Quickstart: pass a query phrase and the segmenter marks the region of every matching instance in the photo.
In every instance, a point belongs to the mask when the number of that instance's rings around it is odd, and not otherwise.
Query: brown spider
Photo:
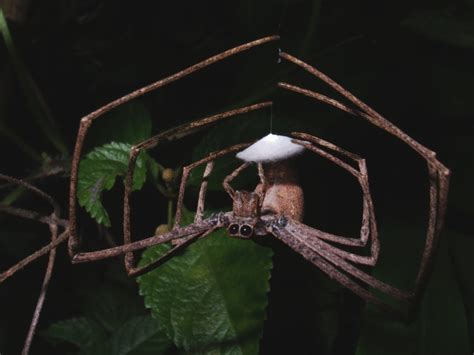
[[[376,265],[380,248],[374,209],[370,192],[366,163],[364,159],[329,142],[305,133],[292,132],[293,142],[341,167],[356,178],[363,192],[363,215],[359,238],[352,238],[330,234],[308,226],[301,222],[303,211],[303,194],[289,160],[268,163],[256,162],[260,182],[254,191],[234,191],[230,185],[231,180],[252,163],[246,161],[222,181],[224,188],[233,200],[233,211],[214,214],[207,219],[203,216],[208,177],[212,171],[215,160],[227,154],[239,152],[251,144],[238,144],[210,154],[207,157],[184,167],[179,192],[174,226],[171,231],[132,242],[131,231],[130,202],[134,169],[140,151],[153,148],[164,142],[180,139],[211,123],[237,115],[271,106],[272,102],[264,102],[214,115],[168,130],[132,147],[125,182],[123,221],[124,245],[91,252],[81,252],[77,229],[76,196],[79,164],[84,140],[93,121],[112,109],[146,93],[164,86],[220,60],[262,44],[277,40],[279,36],[269,36],[225,51],[157,82],[137,90],[102,107],[81,119],[72,161],[69,197],[69,222],[61,238],[52,238],[52,242],[0,275],[0,282],[41,255],[51,252],[70,235],[68,250],[73,263],[89,262],[125,254],[125,266],[128,274],[136,276],[151,270],[194,241],[204,237],[219,228],[227,228],[229,236],[247,239],[258,238],[267,234],[273,235],[338,282],[362,298],[396,314],[401,313],[365,287],[369,286],[407,304],[408,315],[416,308],[426,284],[433,258],[433,254],[443,223],[446,207],[449,182],[449,170],[437,160],[434,153],[410,137],[352,94],[317,69],[284,52],[279,53],[280,57],[304,69],[327,84],[353,104],[356,108],[350,107],[336,100],[315,92],[282,82],[278,83],[278,87],[304,95],[333,106],[354,116],[361,117],[404,142],[426,160],[429,174],[429,218],[425,244],[413,291],[407,292],[387,284],[360,269],[355,265]],[[192,170],[206,163],[200,190],[194,223],[187,226],[180,225],[186,183]],[[162,257],[149,265],[138,267],[133,252],[173,240],[174,247]],[[337,244],[361,248],[370,245],[370,255],[366,256],[340,249]]]

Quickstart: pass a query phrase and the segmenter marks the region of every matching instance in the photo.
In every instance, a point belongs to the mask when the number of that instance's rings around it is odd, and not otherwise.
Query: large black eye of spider
[[[239,225],[237,224],[231,224],[228,228],[229,234],[234,235],[238,234],[239,230]]]
[[[251,226],[247,225],[243,225],[240,229],[240,234],[244,236],[250,236],[252,234],[253,230],[253,228]]]

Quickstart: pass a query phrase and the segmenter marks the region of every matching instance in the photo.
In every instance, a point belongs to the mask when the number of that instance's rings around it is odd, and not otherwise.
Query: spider
[[[300,132],[292,132],[291,144],[301,147],[330,161],[349,173],[358,181],[362,191],[363,201],[362,223],[359,238],[334,235],[303,224],[303,194],[289,160],[269,161],[265,158],[245,162],[224,179],[223,187],[232,199],[233,207],[232,212],[218,212],[205,219],[204,208],[208,180],[216,160],[228,154],[235,154],[249,147],[250,143],[239,144],[211,153],[206,157],[183,168],[177,204],[174,226],[171,231],[135,241],[131,237],[131,225],[130,202],[135,164],[140,152],[157,147],[162,143],[179,139],[215,122],[271,106],[273,102],[263,102],[210,116],[170,129],[131,147],[125,181],[123,217],[124,245],[91,252],[81,252],[77,226],[77,208],[76,201],[78,173],[83,144],[89,128],[96,119],[116,107],[153,90],[160,88],[201,69],[228,57],[266,43],[278,40],[279,36],[269,36],[228,50],[211,57],[166,78],[139,89],[100,108],[81,119],[72,160],[69,196],[69,220],[61,238],[53,238],[49,244],[0,275],[0,282],[38,257],[54,250],[63,241],[69,237],[68,250],[72,263],[89,262],[125,254],[125,269],[130,276],[141,275],[160,265],[181,250],[197,240],[205,237],[217,229],[226,228],[230,237],[253,239],[269,234],[280,240],[332,278],[362,298],[392,313],[410,315],[416,308],[427,282],[435,249],[445,216],[450,171],[436,159],[436,154],[420,144],[348,91],[317,69],[284,52],[278,53],[281,58],[305,70],[328,85],[352,103],[352,107],[316,92],[283,82],[278,83],[279,88],[309,97],[366,120],[405,143],[426,161],[429,175],[429,216],[426,240],[413,291],[406,292],[377,279],[357,266],[377,264],[380,249],[374,208],[370,191],[367,167],[365,159],[318,137]],[[197,167],[206,164],[200,188],[194,223],[186,226],[181,226],[184,193],[190,172]],[[134,251],[172,241],[173,247],[164,256],[148,265],[137,266]],[[230,184],[242,171],[253,164],[257,167],[259,183],[253,191],[235,191]],[[367,286],[405,303],[404,312],[385,302]],[[336,245],[359,248],[370,247],[370,256],[346,251]]]

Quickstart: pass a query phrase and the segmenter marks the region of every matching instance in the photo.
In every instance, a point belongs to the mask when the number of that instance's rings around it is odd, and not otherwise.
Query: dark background
[[[233,46],[271,34],[280,34],[281,40],[239,55],[140,99],[153,115],[153,133],[213,113],[270,98],[274,100],[273,131],[284,134],[297,130],[315,134],[367,158],[382,241],[381,269],[375,273],[400,286],[410,283],[396,273],[406,265],[413,276],[427,218],[427,174],[425,162],[399,141],[364,122],[306,98],[273,89],[279,79],[338,97],[314,78],[288,63],[277,63],[278,48],[305,60],[329,75],[421,143],[438,153],[438,159],[453,171],[447,220],[433,276],[416,327],[429,325],[427,331],[406,334],[383,323],[375,310],[363,311],[363,303],[276,243],[269,307],[261,347],[263,353],[290,352],[301,354],[352,354],[379,353],[393,342],[413,342],[416,354],[462,354],[474,340],[472,324],[473,279],[472,275],[473,161],[474,76],[472,68],[474,41],[474,3],[470,1],[302,1],[178,2],[65,0],[32,3],[22,12],[11,13],[9,23],[23,68],[10,58],[4,42],[0,47],[0,140],[1,173],[23,177],[47,171],[54,165],[65,166],[66,171],[58,176],[38,180],[37,185],[52,194],[66,208],[67,169],[80,118],[109,101]],[[361,211],[360,192],[356,183],[339,170],[306,154],[298,161],[307,203],[305,223],[338,233],[356,233]],[[122,266],[107,262],[70,267],[63,246],[40,325],[40,330],[57,321],[85,313],[89,303],[98,302],[94,291],[99,283],[110,282],[139,305],[134,282],[124,278]],[[0,352],[7,354],[17,353],[27,328],[45,263],[44,259],[0,286]],[[209,133],[201,133],[154,156],[164,166],[177,167],[203,152],[237,142],[250,141],[268,131],[270,112],[236,123],[223,124]],[[37,248],[47,237],[47,228],[2,216],[0,238],[2,269]],[[37,119],[39,108],[30,102],[31,87],[25,86],[24,71],[28,70],[54,120],[47,124]],[[64,343],[54,346],[40,335],[35,340],[33,353],[62,353],[75,350]],[[164,222],[165,204],[156,203],[156,212],[145,207],[140,219],[152,227]],[[106,195],[110,206],[120,202],[121,193]],[[54,146],[44,133],[44,128],[63,143]],[[36,203],[24,196],[19,202],[24,207]],[[443,336],[448,350],[435,346]],[[44,158],[36,160],[25,145]],[[87,140],[86,151],[95,143]]]

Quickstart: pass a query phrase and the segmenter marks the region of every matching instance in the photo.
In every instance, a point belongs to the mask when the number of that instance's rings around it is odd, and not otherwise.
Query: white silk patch
[[[287,159],[303,152],[305,148],[298,144],[291,142],[292,138],[285,136],[270,134],[267,135],[242,151],[236,154],[236,157],[244,161],[260,163],[267,162],[272,162]]]

